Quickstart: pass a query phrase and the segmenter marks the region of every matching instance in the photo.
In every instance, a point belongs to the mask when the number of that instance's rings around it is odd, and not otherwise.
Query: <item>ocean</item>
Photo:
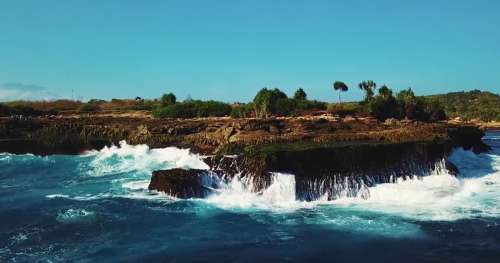
[[[448,159],[462,171],[457,177],[442,169],[437,169],[425,177],[398,181],[393,184],[380,184],[369,188],[357,196],[344,196],[332,201],[322,198],[309,202],[297,200],[295,194],[295,177],[289,174],[273,173],[271,186],[259,194],[251,192],[247,183],[236,178],[205,199],[179,200],[160,193],[150,192],[147,189],[152,170],[174,168],[208,168],[199,156],[186,149],[171,148],[151,149],[144,145],[131,146],[123,142],[119,145],[77,155],[53,155],[47,156],[0,154],[0,262],[371,262],[500,262],[500,132],[488,132],[483,140],[494,149],[489,153],[477,154],[456,148]]]

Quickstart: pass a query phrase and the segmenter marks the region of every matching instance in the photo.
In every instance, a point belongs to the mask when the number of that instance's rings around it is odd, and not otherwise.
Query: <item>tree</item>
[[[267,118],[271,114],[275,113],[276,102],[280,99],[287,99],[287,95],[280,90],[275,88],[271,90],[272,89],[263,88],[258,92],[253,101],[254,105],[255,113],[256,117],[261,118]]]
[[[379,95],[383,97],[385,99],[386,99],[392,96],[392,90],[390,89],[385,85],[383,85],[379,90]]]
[[[417,98],[411,88],[401,91],[395,96],[401,110],[400,117],[404,118],[424,121],[429,119],[429,114],[425,112],[425,102],[421,98]]]
[[[443,105],[438,102],[440,101],[434,100],[425,101],[426,111],[429,115],[429,120],[434,122],[444,120],[446,119],[446,114]]]
[[[176,96],[172,93],[166,93],[168,94],[164,94],[161,98],[161,106],[164,107],[172,105],[176,103]]]
[[[339,104],[341,101],[341,92],[344,92],[348,90],[348,86],[343,82],[339,81],[335,81],[333,85],[334,90],[339,91]]]
[[[379,90],[379,95],[374,97],[368,101],[367,101],[366,105],[370,114],[379,120],[383,121],[389,118],[395,118],[399,117],[399,108],[398,104],[396,100],[392,94],[392,90],[387,87],[388,86],[383,85]]]
[[[302,88],[298,88],[300,89],[296,90],[293,98],[297,100],[305,100],[307,99],[307,95],[303,89]]]
[[[361,90],[365,91],[365,101],[368,101],[372,99],[374,94],[374,90],[375,90],[377,85],[376,84],[374,81],[370,80],[366,81],[362,81],[362,82],[358,84],[358,86]]]

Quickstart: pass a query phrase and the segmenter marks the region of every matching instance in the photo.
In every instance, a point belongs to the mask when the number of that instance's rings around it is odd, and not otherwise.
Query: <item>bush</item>
[[[344,117],[348,115],[355,115],[362,110],[359,103],[355,102],[351,102],[345,103],[346,102],[342,103],[331,103],[327,105],[326,111],[331,114],[334,115],[339,115],[340,117]]]
[[[23,105],[18,105],[10,106],[0,103],[0,117],[8,117],[13,115],[34,116],[32,117],[47,115],[52,115],[57,114],[57,111],[53,110],[39,110]]]
[[[172,93],[166,93],[168,94],[164,94],[161,98],[161,106],[164,107],[172,105],[176,103],[176,96]]]
[[[206,117],[217,117],[228,116],[232,110],[231,106],[225,103],[214,101],[205,101],[194,100],[185,102],[178,103],[164,107],[158,107],[153,110],[153,116],[157,118],[183,118]]]
[[[326,103],[323,102],[306,100],[306,95],[301,88],[297,91],[293,99],[288,98],[285,93],[284,93],[278,89],[269,90],[271,89],[264,88],[258,92],[253,101],[254,108],[256,117],[262,118],[270,115],[287,116],[293,116],[298,115],[303,111],[315,109],[320,110],[326,109]]]
[[[300,88],[294,93],[294,97],[293,98],[297,100],[305,100],[307,99],[307,95],[303,89],[301,88]]]
[[[68,100],[64,99],[49,101],[14,101],[3,103],[8,107],[21,109],[21,111],[28,110],[26,109],[31,109],[35,111],[44,112],[54,112],[68,110],[77,110],[83,103],[79,101]]]
[[[265,117],[267,118],[270,114],[276,114],[276,104],[278,100],[283,99],[287,99],[287,95],[278,89],[271,89],[263,88],[258,92],[253,101],[256,115],[256,117],[262,118]]]
[[[101,109],[98,104],[89,103],[85,103],[80,106],[78,110],[81,112],[93,112],[100,111]]]
[[[475,119],[479,119],[483,121],[491,121],[493,120],[500,121],[500,96],[497,94],[489,92],[484,92],[477,90],[466,92],[454,92],[445,94],[426,96],[425,98],[429,100],[434,100],[439,102],[439,104],[443,105],[446,115],[452,118],[459,117],[465,120]]]
[[[396,100],[392,95],[386,96],[378,95],[368,102],[368,107],[371,114],[376,118],[381,121],[383,121],[389,118],[400,118],[399,110],[399,106]]]
[[[430,122],[431,121],[438,121],[445,120],[446,118],[445,109],[444,111],[444,106],[437,101],[438,100],[428,100],[426,101],[425,102],[425,111],[428,113]]]
[[[235,118],[245,118],[250,117],[252,116],[253,108],[253,104],[251,103],[247,103],[249,104],[239,104],[233,105],[230,115],[230,117]]]
[[[299,99],[278,99],[274,107],[274,114],[281,116],[298,116],[302,112],[309,110],[326,110],[326,103],[315,101],[311,101]]]

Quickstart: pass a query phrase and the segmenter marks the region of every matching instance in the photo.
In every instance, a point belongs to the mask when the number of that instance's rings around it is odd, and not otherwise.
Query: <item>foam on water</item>
[[[206,199],[206,202],[224,208],[229,208],[248,209],[253,208],[275,210],[286,210],[295,209],[298,203],[296,200],[295,176],[290,174],[277,173],[273,173],[270,186],[266,189],[257,193],[252,191],[253,186],[247,178],[234,177],[229,183],[221,185],[215,194],[213,194]]]
[[[200,251],[212,251],[219,247],[208,260],[217,261],[223,253],[234,259],[243,245],[258,249],[248,253],[264,254],[282,250],[289,252],[333,251],[320,256],[326,261],[338,261],[337,254],[347,251],[343,256],[347,258],[360,252],[377,251],[370,260],[379,262],[378,257],[388,254],[395,260],[393,253],[403,249],[403,254],[431,256],[412,260],[416,262],[434,261],[453,262],[471,254],[479,260],[498,251],[498,242],[494,237],[499,233],[498,222],[500,215],[500,148],[496,147],[491,154],[476,154],[458,148],[449,158],[462,172],[458,177],[439,169],[420,179],[400,180],[393,184],[381,184],[367,188],[369,195],[341,195],[334,202],[321,197],[311,203],[297,200],[295,175],[274,173],[269,188],[256,193],[251,178],[236,177],[232,180],[207,176],[205,184],[217,183],[212,195],[205,199],[176,200],[165,195],[149,192],[147,186],[153,170],[180,167],[207,169],[199,156],[176,148],[152,150],[144,146],[131,146],[121,142],[122,145],[88,153],[82,156],[41,156],[0,154],[0,184],[3,234],[0,243],[0,261],[32,262],[37,261],[74,261],[94,256],[95,262],[111,261],[102,255],[124,256],[117,261],[136,261],[143,251],[150,251],[157,259],[159,255],[170,257],[179,250],[178,259],[192,260],[188,254],[199,255]],[[423,246],[413,242],[401,245],[410,239],[432,240]],[[157,248],[159,243],[164,244],[165,254],[158,254]],[[377,244],[369,247],[364,240]],[[449,222],[428,222],[442,219]],[[392,243],[385,238],[396,238]],[[123,247],[130,248],[126,254]],[[480,220],[458,220],[470,218]]]
[[[94,212],[85,210],[86,209],[67,209],[69,210],[59,212],[57,215],[56,220],[61,223],[64,224],[89,224],[93,222],[95,220],[96,216]]]
[[[150,175],[151,171],[156,169],[183,168],[208,169],[208,165],[203,162],[198,155],[192,153],[187,149],[182,149],[171,147],[155,149],[151,149],[146,145],[128,145],[125,141],[121,141],[118,146],[106,147],[99,151],[91,151],[86,153],[83,157],[94,157],[89,166],[88,174],[92,176],[103,176],[112,174],[132,172],[143,173]]]
[[[125,141],[121,141],[118,146],[106,147],[98,151],[90,151],[80,156],[81,160],[78,167],[78,174],[82,175],[81,180],[93,183],[101,187],[105,184],[112,184],[103,191],[77,194],[69,193],[54,193],[46,195],[47,198],[65,198],[82,201],[114,197],[138,199],[152,199],[165,200],[165,195],[148,192],[148,187],[152,172],[161,169],[182,168],[209,169],[208,165],[201,160],[200,156],[192,153],[187,149],[182,149],[171,147],[155,149],[151,149],[146,145],[129,145]],[[98,184],[101,180],[103,184]]]
[[[460,149],[453,152],[449,159],[463,172],[456,177],[443,170],[418,179],[399,180],[394,184],[381,184],[370,188],[370,198],[366,199],[352,198],[346,198],[333,201],[332,204],[342,205],[353,208],[396,214],[403,217],[424,220],[453,220],[478,217],[496,217],[500,216],[500,160],[499,156],[487,154],[476,154]]]
[[[289,211],[321,205],[327,205],[350,210],[359,210],[398,215],[403,217],[420,220],[453,220],[477,217],[500,217],[500,157],[492,154],[477,154],[461,149],[456,149],[449,158],[463,172],[457,176],[448,173],[443,165],[437,165],[437,169],[427,176],[404,180],[399,178],[396,183],[381,184],[362,190],[369,192],[352,197],[345,196],[330,202],[323,198],[310,202],[296,200],[295,193],[295,179],[293,175],[287,174],[273,173],[271,186],[260,192],[252,192],[252,186],[247,179],[237,177],[221,187],[216,193],[206,199],[208,203],[227,209],[265,209],[275,211]]]
[[[396,183],[379,184],[369,188],[363,187],[363,193],[352,196],[343,196],[333,201],[329,201],[324,197],[311,202],[300,201],[296,199],[296,185],[294,175],[277,173],[272,174],[271,183],[267,189],[259,192],[253,191],[252,179],[237,176],[228,181],[221,180],[216,182],[218,187],[208,198],[199,201],[225,209],[259,209],[285,212],[322,205],[351,210],[364,210],[395,215],[420,220],[453,220],[476,217],[500,217],[500,156],[493,154],[476,154],[456,148],[449,158],[461,171],[460,175],[454,176],[438,165],[436,170],[427,176],[404,180],[399,178]],[[107,147],[99,151],[91,151],[80,158],[91,158],[81,168],[88,177],[113,177],[108,180],[113,186],[109,192],[103,192],[73,195],[65,193],[55,193],[46,196],[51,198],[62,197],[77,200],[92,200],[101,198],[118,197],[138,199],[165,200],[165,195],[149,192],[147,188],[152,170],[158,169],[185,168],[208,169],[207,165],[201,160],[200,156],[190,153],[188,149],[167,148],[159,149],[150,149],[144,145],[133,146],[121,141],[119,146]],[[213,182],[218,178],[207,178]]]

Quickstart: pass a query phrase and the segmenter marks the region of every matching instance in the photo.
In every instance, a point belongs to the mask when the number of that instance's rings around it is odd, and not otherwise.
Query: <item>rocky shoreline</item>
[[[206,196],[214,186],[211,180],[231,180],[235,175],[251,181],[252,191],[260,191],[270,185],[273,172],[294,174],[297,181],[297,194],[299,199],[310,200],[326,194],[330,200],[340,193],[334,189],[341,183],[355,193],[359,188],[382,182],[392,182],[398,177],[424,174],[442,164],[444,168],[455,172],[455,167],[447,162],[447,156],[453,147],[461,147],[478,152],[488,151],[488,147],[482,141],[483,132],[477,126],[390,120],[382,123],[370,118],[345,118],[319,117],[252,119],[210,118],[181,120],[177,119],[157,119],[126,117],[94,117],[64,118],[0,119],[0,152],[21,153],[32,153],[41,155],[56,154],[77,154],[87,150],[98,149],[125,140],[130,144],[146,144],[152,148],[172,146],[184,148],[206,156],[205,161],[210,167],[210,171],[192,170],[186,171],[178,169],[154,172],[149,189],[163,192],[182,198]]]

